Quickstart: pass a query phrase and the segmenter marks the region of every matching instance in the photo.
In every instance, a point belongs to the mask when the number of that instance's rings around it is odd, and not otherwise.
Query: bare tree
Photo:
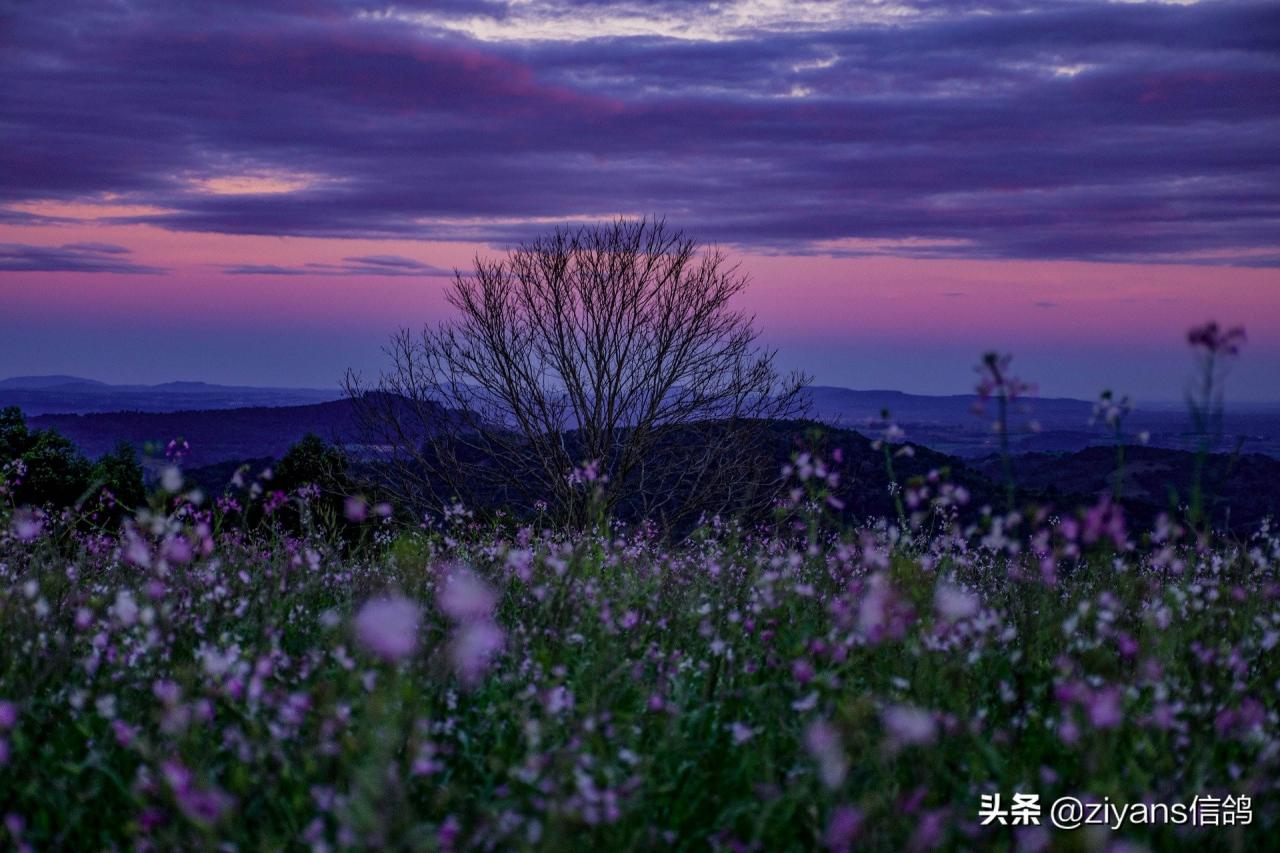
[[[693,240],[659,220],[620,220],[604,225],[555,232],[514,249],[498,260],[476,259],[472,274],[457,273],[449,297],[458,318],[415,334],[402,330],[386,348],[393,365],[371,385],[349,372],[345,387],[402,498],[417,501],[463,501],[529,508],[541,499],[573,520],[581,518],[585,490],[569,476],[577,466],[594,462],[606,510],[673,523],[697,513],[734,511],[768,497],[777,466],[765,460],[760,441],[770,420],[799,416],[803,375],[781,376],[773,366],[775,353],[758,346],[754,320],[729,305],[748,282],[718,249],[701,250]]]

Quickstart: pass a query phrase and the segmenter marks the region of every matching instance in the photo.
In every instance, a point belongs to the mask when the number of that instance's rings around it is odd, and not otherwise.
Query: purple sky
[[[71,372],[119,382],[192,378],[255,384],[332,384],[346,365],[376,370],[387,332],[445,316],[440,293],[452,268],[558,223],[655,213],[736,255],[757,283],[745,302],[784,359],[830,384],[962,392],[981,348],[1010,348],[1046,393],[1090,396],[1108,384],[1147,398],[1177,398],[1188,368],[1181,342],[1186,326],[1210,318],[1247,325],[1251,341],[1233,382],[1241,398],[1280,399],[1280,4],[1270,3],[930,2],[660,2],[449,0],[442,2],[0,1],[0,324],[0,373]]]

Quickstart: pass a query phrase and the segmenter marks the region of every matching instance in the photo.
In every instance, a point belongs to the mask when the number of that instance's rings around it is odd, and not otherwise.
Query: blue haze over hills
[[[206,443],[203,462],[220,462],[240,455],[269,456],[310,430],[334,441],[357,441],[351,416],[340,389],[278,388],[215,385],[201,382],[172,382],[159,385],[113,385],[75,376],[20,376],[0,381],[0,406],[18,406],[36,427],[55,426],[91,455],[101,454],[122,439],[136,443],[200,434],[215,445],[227,445],[221,453]],[[907,440],[942,452],[970,458],[984,457],[998,449],[989,414],[975,413],[976,395],[929,396],[884,390],[859,390],[815,385],[807,390],[810,418],[875,437],[882,430],[881,411],[888,409],[891,419],[905,430]],[[1011,413],[1010,436],[1013,452],[1071,452],[1114,441],[1101,425],[1091,424],[1092,402],[1063,398],[1030,398]],[[1280,404],[1229,404],[1219,450],[1241,450],[1280,458]],[[1139,406],[1125,421],[1126,441],[1137,444],[1141,433],[1152,447],[1189,449],[1193,442],[1187,412],[1175,404]]]

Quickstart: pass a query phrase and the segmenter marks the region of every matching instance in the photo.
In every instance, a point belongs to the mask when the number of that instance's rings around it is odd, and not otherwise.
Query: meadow
[[[347,500],[345,535],[335,535],[312,489],[275,493],[266,475],[237,477],[237,490],[213,502],[169,470],[145,509],[113,530],[89,513],[0,510],[0,804],[7,844],[20,849],[872,849],[1259,849],[1280,825],[1277,689],[1280,685],[1280,534],[1265,525],[1251,537],[1227,539],[1163,516],[1152,531],[1128,531],[1123,510],[1106,499],[1072,514],[980,508],[973,521],[959,521],[968,496],[939,473],[903,485],[901,523],[836,524],[830,497],[841,463],[804,454],[795,459],[773,523],[746,530],[714,518],[678,545],[646,526],[623,528],[596,517],[580,531],[454,511],[437,523],[407,524],[386,505]],[[1141,821],[1063,831],[1049,825],[1048,804],[1061,796],[1123,804],[1193,803],[1225,825]],[[1038,794],[1045,810],[1036,822],[979,818],[984,795]],[[288,506],[300,524],[272,524],[270,514]],[[244,523],[252,505],[265,505],[266,523]]]
[[[1280,0],[704,0],[0,0],[0,851],[584,851],[1117,853],[1280,849]]]

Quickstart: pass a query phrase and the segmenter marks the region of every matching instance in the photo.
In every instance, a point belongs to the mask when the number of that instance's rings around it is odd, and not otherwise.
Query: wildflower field
[[[1279,826],[1280,536],[1264,528],[1248,539],[1212,538],[1164,518],[1153,532],[1127,532],[1122,511],[1106,502],[1075,515],[985,511],[963,525],[955,512],[966,496],[935,477],[912,486],[907,533],[885,521],[854,530],[827,524],[823,495],[837,467],[804,455],[791,469],[794,487],[774,526],[748,531],[712,521],[680,545],[665,545],[651,530],[599,527],[575,534],[470,519],[464,511],[433,528],[401,524],[386,506],[347,502],[356,535],[333,536],[307,512],[311,494],[292,495],[304,523],[298,531],[243,526],[236,511],[214,509],[172,470],[146,510],[113,532],[74,516],[7,509],[0,550],[0,794],[6,844],[23,849],[654,849],[1120,849],[1124,845],[1262,850]],[[1193,803],[1220,811],[1222,827],[1134,822],[1066,831],[1033,821],[979,819],[983,795],[1021,793],[1123,803]],[[251,483],[241,501],[265,500]]]

